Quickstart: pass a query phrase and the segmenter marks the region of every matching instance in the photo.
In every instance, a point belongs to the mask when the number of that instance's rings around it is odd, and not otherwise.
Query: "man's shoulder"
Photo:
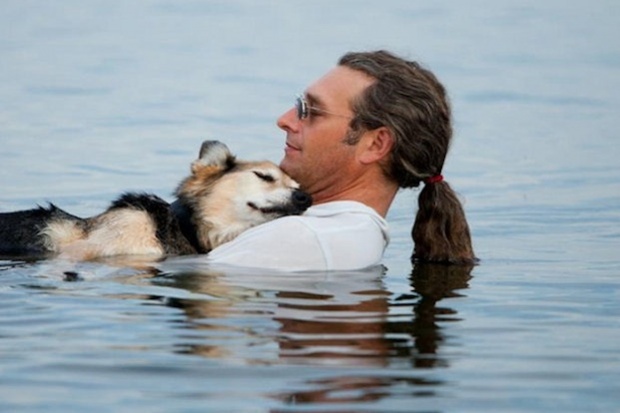
[[[311,206],[302,216],[309,217],[314,216],[321,217],[333,215],[340,215],[352,213],[360,214],[360,213],[381,218],[379,214],[373,209],[362,203],[355,201],[334,201]]]
[[[335,229],[342,231],[346,231],[348,226],[353,225],[358,226],[365,221],[370,225],[376,224],[383,231],[387,231],[387,225],[384,219],[371,208],[361,203],[354,201],[335,201],[312,206],[302,215],[288,216],[279,218],[251,229],[247,231],[247,236],[255,235],[260,236],[270,233],[285,233],[290,234],[311,233],[318,235],[327,230],[331,232]]]

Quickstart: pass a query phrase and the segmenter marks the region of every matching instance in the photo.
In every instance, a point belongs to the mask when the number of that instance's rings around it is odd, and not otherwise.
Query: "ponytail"
[[[436,181],[429,180],[425,185],[418,196],[418,210],[412,231],[412,237],[415,245],[412,260],[424,262],[433,262],[451,264],[474,264],[477,260],[474,255],[469,228],[462,205],[457,196],[448,183],[442,180]]]
[[[412,233],[415,247],[412,259],[422,262],[465,264],[474,264],[476,260],[473,250],[470,233],[462,205],[453,191],[438,173],[442,170],[452,137],[451,109],[445,88],[433,73],[415,61],[408,61],[384,50],[370,52],[354,52],[345,54],[338,63],[353,70],[361,71],[376,80],[351,103],[355,116],[350,126],[354,131],[372,130],[385,125],[391,131],[394,141],[389,161],[384,165],[386,175],[402,188],[418,187],[420,183],[426,182],[418,198],[419,207]]]

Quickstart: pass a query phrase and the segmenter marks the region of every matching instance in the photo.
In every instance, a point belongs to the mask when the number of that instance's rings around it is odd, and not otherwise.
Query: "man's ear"
[[[391,132],[387,127],[383,126],[369,131],[368,131],[363,135],[358,144],[358,159],[363,164],[368,164],[380,161],[389,155],[394,145],[394,140]]]

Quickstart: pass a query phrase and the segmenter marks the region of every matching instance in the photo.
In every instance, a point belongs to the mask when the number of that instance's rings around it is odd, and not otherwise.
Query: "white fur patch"
[[[58,221],[49,223],[45,229],[40,233],[44,237],[44,241],[46,248],[54,252],[59,253],[70,244],[84,238],[84,230],[74,222],[68,221]]]
[[[121,209],[110,211],[93,219],[93,227],[86,236],[82,231],[82,236],[79,240],[75,238],[75,233],[68,231],[65,224],[58,226],[50,226],[46,232],[56,247],[55,251],[59,252],[61,258],[84,260],[100,257],[106,257],[120,255],[147,255],[162,256],[164,251],[156,236],[155,224],[149,215],[143,211]]]

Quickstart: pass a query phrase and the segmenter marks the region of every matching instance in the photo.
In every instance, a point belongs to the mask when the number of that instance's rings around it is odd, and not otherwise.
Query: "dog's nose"
[[[294,205],[302,211],[304,211],[312,205],[312,197],[304,191],[299,190],[295,190],[292,194],[292,200]]]

